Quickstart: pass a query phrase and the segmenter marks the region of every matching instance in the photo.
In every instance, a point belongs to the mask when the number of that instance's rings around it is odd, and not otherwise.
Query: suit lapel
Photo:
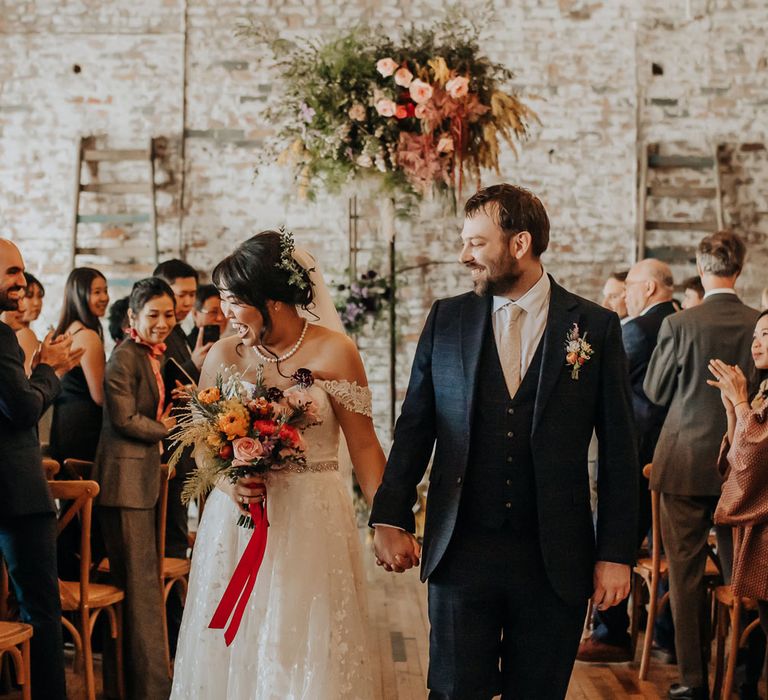
[[[576,298],[560,286],[550,276],[551,286],[551,295],[545,331],[542,339],[543,351],[533,418],[532,433],[536,431],[544,409],[556,384],[566,365],[565,358],[565,345],[567,332],[572,328],[573,324],[579,322],[579,315],[576,310],[577,304]],[[581,329],[583,333],[590,329]]]
[[[490,321],[490,312],[492,304],[492,297],[485,298],[472,295],[467,297],[466,303],[462,306],[460,321],[462,362],[465,386],[467,391],[469,420],[471,424],[474,412],[476,384],[484,334]]]

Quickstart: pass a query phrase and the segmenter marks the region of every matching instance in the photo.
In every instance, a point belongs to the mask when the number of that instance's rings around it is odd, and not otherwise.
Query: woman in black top
[[[74,268],[66,281],[63,308],[55,334],[67,333],[72,335],[72,348],[84,348],[85,352],[79,365],[62,377],[62,390],[55,402],[51,432],[50,455],[60,462],[68,458],[74,458],[93,461],[98,443],[102,419],[103,389],[105,358],[103,335],[100,319],[105,315],[109,299],[106,279],[99,271],[92,268]]]

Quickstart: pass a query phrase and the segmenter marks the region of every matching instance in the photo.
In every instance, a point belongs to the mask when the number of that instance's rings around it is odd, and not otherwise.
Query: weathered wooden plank
[[[669,155],[649,154],[648,159],[648,164],[650,168],[659,169],[684,168],[699,170],[712,169],[714,166],[714,159],[710,156],[695,156]]]
[[[121,224],[148,223],[151,218],[149,213],[127,213],[125,214],[95,214],[77,215],[77,223],[98,223]]]
[[[717,230],[717,221],[662,221],[648,220],[646,223],[646,230],[663,230],[672,231],[676,230],[683,231],[692,231],[713,232]]]
[[[102,150],[86,149],[83,153],[83,160],[92,162],[97,161],[132,161],[149,160],[150,154],[147,149],[106,149]]]
[[[717,193],[716,187],[685,187],[662,185],[652,185],[647,187],[647,195],[650,197],[664,197],[682,199],[714,198]]]
[[[86,192],[112,194],[151,194],[149,183],[90,183],[81,185],[81,191]]]

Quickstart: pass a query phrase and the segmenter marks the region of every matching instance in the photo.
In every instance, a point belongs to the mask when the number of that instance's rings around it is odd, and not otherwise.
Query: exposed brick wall
[[[442,3],[401,0],[364,0],[359,3],[246,0],[111,0],[0,0],[0,232],[19,241],[31,270],[43,278],[51,291],[41,326],[57,316],[56,299],[67,271],[74,179],[74,143],[79,134],[94,134],[112,147],[143,146],[152,135],[169,137],[174,183],[158,196],[161,245],[165,254],[176,254],[180,243],[192,263],[205,270],[251,232],[285,223],[295,231],[298,242],[314,250],[329,276],[342,280],[347,262],[347,195],[356,190],[360,198],[361,267],[386,262],[385,208],[367,185],[311,203],[298,198],[289,172],[273,167],[253,177],[256,154],[269,130],[260,114],[273,89],[259,48],[233,36],[236,23],[247,13],[270,20],[290,35],[313,36],[358,22],[377,21],[391,32],[410,22],[428,22],[441,12]],[[529,186],[543,198],[552,219],[552,245],[545,259],[548,269],[573,290],[595,299],[607,272],[630,265],[635,250],[637,153],[638,140],[682,141],[707,150],[720,142],[726,220],[748,236],[752,257],[741,287],[748,301],[757,304],[766,259],[768,158],[765,151],[742,144],[765,144],[768,125],[768,7],[763,0],[588,1],[580,0],[496,1],[497,20],[485,46],[489,55],[516,70],[515,84],[530,96],[542,122],[516,159],[508,150],[502,155],[502,179]],[[470,287],[465,273],[454,263],[461,220],[429,201],[408,220],[398,221],[398,268],[438,262],[400,275],[398,387],[402,396],[418,332],[432,299]],[[387,344],[385,323],[361,339],[375,393],[380,424],[387,423]],[[671,217],[696,215],[683,201],[672,205]],[[500,179],[488,174],[483,185]]]

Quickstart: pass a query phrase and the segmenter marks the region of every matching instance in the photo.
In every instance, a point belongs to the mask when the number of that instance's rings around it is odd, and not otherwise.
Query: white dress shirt
[[[493,296],[492,322],[495,341],[498,349],[502,330],[507,322],[509,305],[513,302],[524,311],[519,320],[521,324],[520,332],[521,338],[521,361],[520,376],[522,380],[531,362],[545,331],[551,294],[551,285],[549,277],[542,267],[542,274],[538,281],[524,294],[517,299],[501,296]]]

